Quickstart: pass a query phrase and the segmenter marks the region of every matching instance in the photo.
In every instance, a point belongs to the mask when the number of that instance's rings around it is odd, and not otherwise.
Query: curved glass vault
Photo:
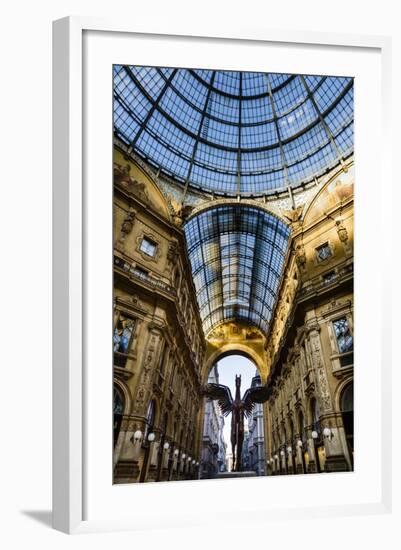
[[[115,65],[114,70],[114,128],[116,136],[135,152],[165,174],[183,185],[220,195],[235,196],[260,196],[306,184],[347,158],[353,151],[353,78],[262,73],[139,67]]]
[[[291,230],[284,222],[260,208],[247,205],[228,204],[215,207],[201,212],[188,220],[184,227],[189,257],[202,321],[205,334],[223,321],[234,320],[241,321],[259,327],[265,335],[269,328],[287,252]]]

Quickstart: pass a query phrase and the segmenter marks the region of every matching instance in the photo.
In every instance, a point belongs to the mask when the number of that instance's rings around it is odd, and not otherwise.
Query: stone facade
[[[177,188],[170,195],[168,181],[160,183],[145,166],[116,145],[114,171],[114,321],[113,334],[114,356],[114,483],[199,479],[203,466],[205,478],[228,460],[223,453],[222,426],[217,404],[205,403],[201,389],[214,366],[221,357],[234,353],[243,354],[253,361],[269,391],[269,401],[255,408],[249,426],[248,453],[252,450],[251,469],[259,473],[274,474],[327,472],[353,469],[353,171],[352,162],[346,171],[334,171],[304,193],[296,193],[296,208],[281,197],[264,202],[263,207],[286,219],[292,230],[291,247],[282,277],[269,333],[264,335],[257,329],[232,320],[217,327],[206,336],[203,332],[182,227],[186,217],[213,198],[197,196],[193,205],[179,206]],[[217,444],[217,453],[212,457],[209,450]],[[213,418],[213,430],[204,427]]]
[[[273,336],[268,346],[271,366],[267,383],[271,390],[271,396],[265,409],[268,420],[267,432],[268,450],[267,463],[271,474],[342,471],[353,469],[353,437],[349,416],[353,411],[343,409],[342,399],[345,389],[353,386],[353,212],[352,189],[339,185],[337,199],[328,193],[333,192],[328,186],[315,198],[304,219],[301,227],[294,231],[293,249],[280,295],[272,331]]]
[[[203,430],[200,478],[214,478],[220,472],[225,470],[226,454],[226,445],[223,438],[224,418],[217,402],[209,399],[205,399],[204,414],[204,425]],[[208,383],[219,383],[218,367],[215,364],[208,378]]]
[[[206,348],[182,232],[173,221],[165,199],[158,189],[135,164],[116,151],[115,156],[114,214],[114,361],[115,409],[114,483],[197,478],[200,453],[200,443],[197,437],[200,409],[201,369]]]
[[[249,433],[247,445],[248,461],[248,470],[252,470],[258,475],[266,475],[266,459],[264,433],[264,420],[263,405],[259,403],[256,403],[250,416],[248,419],[248,433]],[[261,385],[261,379],[257,370],[252,381],[252,387]]]

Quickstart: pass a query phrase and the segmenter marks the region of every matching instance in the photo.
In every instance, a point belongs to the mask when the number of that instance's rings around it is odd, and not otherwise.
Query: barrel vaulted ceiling
[[[201,317],[205,334],[223,321],[236,320],[258,327],[265,335],[269,328],[282,274],[290,237],[289,226],[265,210],[255,206],[236,204],[227,204],[205,210],[189,219],[184,228]]]

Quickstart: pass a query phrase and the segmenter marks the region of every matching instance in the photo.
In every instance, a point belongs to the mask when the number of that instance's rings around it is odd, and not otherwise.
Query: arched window
[[[354,444],[353,440],[354,426],[354,405],[353,386],[353,382],[351,382],[343,389],[340,400],[340,404],[344,428],[345,433],[349,450],[351,460],[353,463]]]
[[[125,403],[124,397],[120,389],[116,386],[114,386],[113,393],[113,443],[115,448],[118,438],[121,426]]]

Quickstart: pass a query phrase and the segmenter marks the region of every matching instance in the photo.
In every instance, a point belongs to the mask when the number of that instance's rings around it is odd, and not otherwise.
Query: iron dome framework
[[[321,76],[140,67],[115,65],[114,70],[114,132],[127,146],[162,172],[180,183],[185,191],[190,187],[220,195],[235,196],[260,196],[304,185],[346,159],[353,152],[353,78]]]
[[[226,204],[205,210],[189,219],[184,228],[201,317],[205,334],[221,322],[234,319],[258,327],[266,334],[269,328],[283,270],[290,239],[290,229],[285,223],[266,211],[255,206],[236,204]]]

